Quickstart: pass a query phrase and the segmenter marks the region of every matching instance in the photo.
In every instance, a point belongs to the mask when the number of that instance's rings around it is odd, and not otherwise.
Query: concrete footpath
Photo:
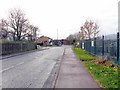
[[[67,47],[65,51],[65,53],[63,59],[61,63],[60,69],[57,80],[56,81],[55,88],[99,88],[99,87],[95,81],[94,79],[93,81],[93,79],[89,73],[81,63],[76,57],[72,51],[71,47]]]

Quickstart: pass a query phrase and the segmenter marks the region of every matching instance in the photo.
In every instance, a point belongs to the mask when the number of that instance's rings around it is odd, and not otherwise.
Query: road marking
[[[0,71],[0,73],[4,72],[15,67],[20,65],[24,63],[25,62],[22,62],[14,66],[9,67]]]

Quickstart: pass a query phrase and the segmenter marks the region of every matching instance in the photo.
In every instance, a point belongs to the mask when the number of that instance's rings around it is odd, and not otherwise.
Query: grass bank
[[[118,88],[119,84],[118,86],[118,67],[116,66],[108,66],[110,65],[106,66],[108,65],[105,66],[101,64],[97,63],[96,62],[97,59],[95,59],[97,58],[89,54],[83,50],[78,48],[73,48],[73,51],[78,58],[82,61],[84,65],[92,75],[95,80],[96,78],[96,80],[100,85],[102,88]],[[120,81],[119,82],[120,84]]]

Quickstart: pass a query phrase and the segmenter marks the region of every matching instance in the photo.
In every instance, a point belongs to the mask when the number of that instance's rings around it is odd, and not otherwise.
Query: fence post
[[[20,43],[21,51],[22,53],[23,49],[23,43]]]
[[[89,52],[89,39],[86,39],[86,51]]]
[[[84,50],[86,50],[86,40],[84,40]]]
[[[81,39],[79,42],[79,48],[81,48]]]
[[[80,47],[82,50],[82,40],[80,40]]]
[[[82,46],[83,48],[83,41],[85,40],[82,40],[81,43],[81,47],[83,50]]]
[[[119,61],[120,57],[118,56],[120,56],[119,52],[120,54],[119,49],[120,51],[119,45],[120,41],[119,43],[119,31],[117,34],[117,61],[120,66],[120,59]]]
[[[94,38],[94,55],[96,55],[96,38]]]
[[[91,39],[89,39],[89,48],[88,46],[89,49],[89,53],[91,53]]]
[[[104,34],[102,37],[102,56],[104,56]]]

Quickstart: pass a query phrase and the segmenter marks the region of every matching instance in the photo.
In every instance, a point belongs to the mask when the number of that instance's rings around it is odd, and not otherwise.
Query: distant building
[[[61,46],[62,45],[69,45],[69,41],[66,39],[58,39],[60,40],[55,39],[54,41],[53,39],[53,45]]]
[[[64,45],[69,45],[70,43],[70,41],[66,39],[64,39],[62,40]]]
[[[47,46],[52,45],[52,39],[46,36],[42,36],[40,37],[36,40],[37,44],[43,46]]]
[[[53,41],[53,45],[61,46],[62,45],[62,41],[60,40],[56,40],[58,39],[54,40]]]

